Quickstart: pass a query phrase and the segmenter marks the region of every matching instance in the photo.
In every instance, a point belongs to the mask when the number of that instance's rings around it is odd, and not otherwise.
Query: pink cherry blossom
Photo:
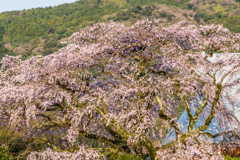
[[[72,146],[77,143],[77,139],[79,135],[107,144],[111,152],[124,152],[154,159],[164,156],[168,159],[177,159],[197,155],[206,159],[212,157],[222,159],[219,151],[208,150],[212,145],[196,144],[192,136],[202,134],[216,114],[223,125],[233,124],[239,127],[239,122],[232,121],[234,116],[224,108],[226,102],[225,97],[232,103],[237,103],[236,97],[239,93],[232,96],[223,94],[235,86],[239,86],[239,79],[240,57],[232,56],[231,52],[239,51],[239,45],[240,35],[232,33],[221,25],[199,26],[189,26],[182,22],[175,24],[166,24],[158,20],[145,19],[131,26],[127,26],[114,22],[95,24],[75,33],[65,42],[67,46],[54,53],[44,57],[36,56],[23,61],[20,57],[7,56],[2,59],[3,64],[0,73],[0,119],[24,134],[24,140],[38,140],[45,143],[39,139],[47,129],[54,128],[65,129],[62,139],[67,141]],[[109,154],[100,150],[88,149],[81,143],[77,152],[68,152],[72,148],[67,147],[61,151],[55,144],[47,144],[54,149],[48,149],[42,153],[32,152],[27,159],[81,159],[81,157],[97,159],[101,156]],[[175,129],[176,135],[176,152],[172,154],[160,149],[159,145],[164,137],[164,130],[169,129],[169,125]],[[184,134],[179,132],[176,112],[180,106],[185,107],[190,121],[186,135],[186,140],[180,137]],[[207,119],[204,125],[194,129],[198,114],[206,111]],[[211,60],[214,52],[223,52],[224,58],[215,61]],[[193,108],[198,110],[194,116],[191,112]],[[161,120],[160,128],[156,122],[157,118]],[[234,107],[239,108],[239,104]],[[143,151],[147,149],[147,154]],[[205,108],[209,108],[207,112]]]

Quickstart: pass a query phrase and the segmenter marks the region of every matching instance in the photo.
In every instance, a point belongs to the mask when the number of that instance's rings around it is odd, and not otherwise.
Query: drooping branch
[[[54,145],[55,144],[49,143],[50,142],[37,138],[33,137],[27,140],[29,142],[37,141],[45,144],[54,148],[52,149],[60,152],[63,152],[63,150]]]
[[[215,115],[215,113],[216,107],[220,97],[220,95],[222,91],[222,86],[221,84],[217,84],[217,89],[214,100],[212,106],[212,108],[210,114],[206,120],[204,125],[200,126],[196,129],[197,132],[206,130],[210,124]]]
[[[137,74],[136,80],[137,78],[137,80],[141,77],[145,75],[143,74],[144,72],[145,67],[148,66],[155,57],[157,53],[160,49],[160,48],[162,45],[163,44],[159,44],[156,48],[150,59],[142,58],[144,57],[140,56],[141,60],[140,63],[139,72]]]
[[[203,102],[201,104],[198,108],[196,112],[195,113],[194,117],[193,117],[191,122],[189,122],[189,128],[188,126],[189,130],[193,130],[194,128],[194,126],[199,117],[202,112],[202,111],[207,105],[208,99],[206,98],[204,98]]]
[[[222,84],[225,78],[232,73],[233,73],[233,71],[229,71],[223,75],[219,83],[217,84]],[[233,70],[240,67],[240,64],[239,64],[235,66],[234,65]]]
[[[120,127],[113,121],[110,122],[111,125],[107,125],[108,119],[108,117],[106,117],[104,112],[100,107],[96,107],[96,111],[103,117],[103,122],[111,132],[115,134],[116,135],[117,133],[117,137],[121,137],[122,139],[127,140],[129,138],[130,134],[130,133],[126,131],[123,127]],[[114,130],[113,128],[114,126]]]
[[[189,120],[189,124],[191,124],[192,124],[193,118],[192,113],[187,100],[186,96],[184,96],[183,95],[182,100],[184,104],[185,109],[187,112]],[[188,127],[188,131],[190,131],[191,130],[190,125]]]
[[[149,70],[153,72],[155,74],[166,76],[168,73],[165,71],[161,71],[163,70],[159,71],[158,71],[152,67],[150,67]]]
[[[61,88],[69,93],[73,93],[73,94],[78,90],[74,90],[68,87],[68,84],[61,84],[61,82],[57,79],[55,82],[56,86],[57,85]]]
[[[155,95],[158,105],[159,103],[160,108],[159,117],[163,119],[168,121],[172,126],[174,129],[176,133],[176,141],[178,138],[179,133],[180,135],[180,130],[178,126],[177,122],[173,121],[171,118],[164,114],[164,105],[162,101],[161,100],[157,94],[156,97]]]
[[[144,135],[145,139],[144,144],[147,149],[149,157],[151,158],[149,159],[155,159],[155,158],[157,154],[156,155],[156,150],[151,141],[145,136]]]
[[[115,129],[119,128],[112,120],[110,124],[112,125],[106,125],[106,128],[109,133],[114,137],[118,139],[120,138],[124,139],[119,133],[118,130],[116,132]],[[96,108],[97,112],[105,118],[102,119],[104,119],[103,123],[106,124],[107,124],[108,118],[104,116],[108,113],[108,107],[106,103],[104,101],[103,97],[99,100],[101,100],[101,103],[104,109],[103,111],[100,107],[98,107]],[[127,132],[123,130],[124,131],[121,131],[124,135],[129,134]],[[128,138],[128,136],[123,136],[125,137],[125,140],[127,140],[126,138]],[[114,127],[114,128],[112,127],[113,125]]]
[[[70,127],[70,125],[71,125],[69,121],[65,121],[67,122],[64,124],[58,124],[58,123],[53,121],[52,118],[49,117],[49,116],[42,114],[38,114],[35,116],[41,116],[45,118],[46,119],[48,119],[46,120],[50,122],[54,125],[48,125],[46,126],[51,128],[52,127]]]
[[[60,103],[54,103],[49,106],[55,106],[51,108],[47,108],[46,111],[59,111],[57,110],[62,111],[64,109],[63,105]]]
[[[104,137],[101,137],[97,135],[88,133],[85,131],[83,131],[79,130],[79,135],[80,135],[87,138],[97,140],[98,142],[102,142],[108,144],[112,145],[110,146],[119,147],[123,142],[124,141],[114,140]]]
[[[236,132],[234,131],[225,131],[227,132],[223,132],[213,135],[209,132],[201,132],[200,135],[206,135],[212,138],[214,138],[218,137],[222,135],[225,135],[231,133],[233,137],[238,137],[236,138],[240,139],[240,135],[236,134]]]
[[[25,140],[30,143],[34,141],[40,142],[52,147],[53,149],[54,150],[59,152],[63,152],[65,151],[72,152],[77,151],[80,149],[78,147],[68,148],[67,150],[63,150],[55,145],[49,142],[39,138],[33,137],[32,138]]]
[[[132,88],[132,86],[125,81],[124,78],[123,78],[116,74],[109,72],[104,72],[104,74],[107,74],[115,77],[121,80],[123,84],[127,86],[128,87]]]

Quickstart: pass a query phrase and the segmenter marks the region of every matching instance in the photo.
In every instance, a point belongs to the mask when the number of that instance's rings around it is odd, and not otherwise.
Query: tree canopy
[[[150,157],[151,159],[189,158],[196,156],[222,159],[220,152],[213,150],[211,145],[205,145],[197,139],[209,125],[217,113],[222,125],[228,125],[227,121],[239,125],[232,114],[225,107],[223,91],[228,91],[234,86],[239,85],[239,79],[231,81],[239,72],[240,66],[240,58],[233,56],[229,52],[239,51],[240,35],[232,33],[221,25],[199,26],[191,25],[181,22],[170,25],[154,19],[152,20],[146,19],[129,26],[114,22],[104,23],[98,23],[74,33],[66,42],[67,46],[52,54],[45,56],[35,56],[23,61],[19,57],[7,56],[2,59],[2,66],[0,74],[0,115],[1,122],[6,123],[20,132],[24,133],[22,138],[28,142],[37,141],[47,144],[50,148],[40,153],[32,152],[27,159],[35,159],[42,157],[50,160],[52,155],[64,158],[85,156],[86,160],[92,158],[97,159],[112,153],[122,152],[135,154],[143,158]],[[167,153],[161,149],[161,142],[164,137],[164,129],[173,127],[176,134],[176,150],[172,153]],[[42,135],[51,129],[61,130],[64,147],[60,147],[41,138]],[[188,114],[189,124],[187,133],[180,133],[176,113],[180,106],[184,106]],[[104,145],[99,148],[90,148],[77,141],[78,136],[96,140]],[[233,57],[228,59],[215,62],[209,62],[208,58],[218,51]],[[206,112],[208,116],[203,125],[194,130],[194,126],[201,112]],[[217,73],[224,70],[220,80],[216,80]],[[161,127],[156,126],[156,118],[161,118]],[[194,117],[191,112],[191,106],[197,110]],[[234,103],[236,99],[228,97]]]

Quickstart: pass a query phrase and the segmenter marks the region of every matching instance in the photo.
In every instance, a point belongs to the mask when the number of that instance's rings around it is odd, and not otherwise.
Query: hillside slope
[[[56,7],[39,8],[27,10],[19,11],[5,12],[0,14],[0,60],[5,54],[16,55],[22,55],[23,60],[34,55],[41,54],[46,55],[56,51],[64,46],[58,42],[64,38],[69,36],[74,32],[82,28],[97,22],[102,22],[111,20],[116,21],[120,21],[129,24],[134,23],[135,21],[144,17],[153,17],[163,19],[167,21],[175,21],[184,20],[189,23],[198,24],[223,23],[225,27],[229,28],[232,32],[240,32],[240,15],[239,0],[147,0],[149,1],[141,0],[83,0],[73,3],[60,5]]]

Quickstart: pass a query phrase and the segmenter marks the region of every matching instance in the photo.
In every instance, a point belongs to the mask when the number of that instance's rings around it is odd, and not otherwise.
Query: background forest
[[[86,0],[82,0],[74,3],[61,5],[56,7],[38,8],[29,10],[5,12],[0,14],[0,60],[5,54],[14,55],[22,55],[23,59],[39,54],[47,55],[54,52],[63,47],[60,43],[60,40],[71,35],[75,31],[97,22],[102,22],[111,20],[119,22],[123,22],[130,25],[144,17],[152,17],[159,18],[171,22],[182,20],[195,24],[200,24],[221,23],[232,32],[240,32],[240,15],[239,0],[156,0]]]
[[[98,22],[105,22],[110,20],[118,22],[123,22],[128,26],[145,17],[159,18],[171,23],[176,21],[183,20],[190,24],[204,24],[221,23],[224,27],[228,28],[231,32],[240,33],[240,0],[82,0],[71,4],[65,4],[54,7],[41,8],[19,11],[4,12],[0,14],[0,59],[6,55],[22,55],[22,59],[26,59],[36,55],[48,55],[65,46],[59,42],[80,29]],[[1,126],[0,135],[0,158],[11,159],[25,159],[30,152],[36,150],[43,151],[48,145],[36,142],[31,146],[21,140],[21,135],[13,133],[15,131],[8,130],[5,126]],[[62,144],[59,132],[52,131],[47,134],[45,138],[50,140],[50,143],[57,142],[60,148]],[[129,160],[139,159],[131,155],[114,155],[114,158]],[[92,140],[87,140],[80,136],[78,142],[87,142],[89,146],[102,145]],[[180,110],[178,116],[184,111]],[[225,159],[231,159],[229,156]]]

